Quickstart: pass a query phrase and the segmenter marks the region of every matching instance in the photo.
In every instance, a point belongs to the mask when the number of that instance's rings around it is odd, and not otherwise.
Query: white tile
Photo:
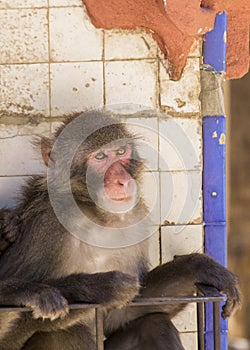
[[[1,29],[0,34],[1,49],[0,54],[0,63],[26,63],[43,62],[48,61],[48,33],[47,10],[43,9],[22,9],[17,10],[0,10],[0,25]]]
[[[50,122],[42,122],[40,121],[40,117],[35,116],[28,119],[30,120],[26,123],[21,124],[21,122],[19,125],[15,124],[15,120],[11,119],[13,124],[0,124],[0,140],[3,139],[8,138],[12,138],[16,136],[29,135],[48,135],[50,130]],[[8,120],[8,117],[6,117],[6,120]]]
[[[91,23],[83,8],[84,7],[70,7],[66,8],[50,8],[50,54],[52,61],[74,61],[97,60],[102,60],[103,42],[103,31],[95,28]]]
[[[0,92],[0,110],[3,115],[5,110],[7,114],[12,112],[16,113],[27,114],[36,114],[40,113],[46,116],[49,114],[49,94],[48,81],[49,73],[47,64],[34,64],[30,65],[0,65],[0,83],[1,87]]]
[[[52,115],[56,116],[84,110],[86,109],[99,108],[103,105],[103,77],[102,62],[86,62],[82,63],[78,63],[71,63],[51,64],[51,85]]]
[[[27,8],[34,8],[47,7],[48,3],[48,0],[0,0],[0,9],[8,9]]]
[[[160,248],[159,235],[159,231],[157,228],[156,230],[148,240],[149,240],[149,257],[150,269],[152,269],[159,265],[160,263]]]
[[[199,98],[200,90],[200,79],[199,58],[189,58],[180,80],[178,81],[174,81],[170,80],[165,68],[161,63],[160,68],[160,90],[161,105],[165,107],[171,111],[181,112],[198,113],[200,112],[200,102]]]
[[[28,178],[29,177],[0,177],[0,208],[2,208],[7,207],[12,208],[16,206],[21,194],[21,188],[26,182]]]
[[[198,349],[197,333],[181,333],[180,335],[181,341],[184,347],[184,349],[190,350],[194,350]]]
[[[44,122],[41,122],[39,117],[33,116],[35,117],[30,118],[30,122],[22,125],[19,125],[18,130],[18,134],[19,136],[32,135],[44,135],[46,136],[50,134],[50,124],[49,120]]]
[[[42,158],[39,150],[35,150],[34,146],[31,143],[34,138],[31,136],[18,136],[13,138],[0,140],[0,176],[17,175],[31,175],[37,173],[43,173],[46,169],[42,162]]]
[[[167,262],[173,259],[174,255],[179,255],[190,254],[196,252],[203,252],[203,225],[191,225],[181,226],[175,225],[177,226],[161,226],[161,236],[162,258],[163,262]]]
[[[82,8],[83,4],[83,1],[81,0],[49,0],[49,3],[50,7],[54,7],[67,6],[81,6]]]
[[[105,71],[106,103],[107,105],[132,104],[143,105],[145,110],[149,107],[154,108],[156,107],[156,77],[157,65],[154,61],[146,60],[144,61],[129,61],[107,62],[105,65]]]
[[[172,224],[202,223],[201,178],[201,172],[197,171],[191,171],[189,172],[160,172],[161,192],[161,223]]]
[[[141,193],[149,210],[149,216],[153,225],[159,225],[160,221],[160,199],[159,190],[160,192],[159,183],[159,173],[157,172],[144,172],[142,176],[142,184]]]
[[[152,107],[138,104],[134,103],[128,103],[130,102],[126,103],[110,104],[104,106],[104,109],[113,113],[119,114],[125,118],[127,118],[131,115],[137,113],[143,113],[146,111],[152,111]]]
[[[11,138],[18,135],[19,129],[17,125],[8,125],[0,124],[0,139],[7,138]]]
[[[137,113],[133,118],[126,117],[126,121],[128,129],[138,138],[137,142],[139,155],[144,161],[145,170],[149,171],[158,170],[158,120],[154,113],[150,111],[148,115],[146,111],[141,113]]]
[[[202,148],[202,133],[200,120],[188,118],[176,118],[168,117],[168,118],[160,120],[159,125],[160,165],[160,170],[198,170],[202,166],[201,162]]]
[[[184,310],[177,315],[172,320],[175,326],[178,330],[180,332],[185,332],[189,331],[189,332],[193,331],[197,331],[197,311],[196,304],[194,303],[189,303]]]
[[[109,31],[105,31],[105,59],[108,60],[114,59],[145,58],[151,58],[156,57],[157,51],[157,45],[152,36],[140,30],[138,33],[122,30],[124,31],[116,31],[113,30]]]

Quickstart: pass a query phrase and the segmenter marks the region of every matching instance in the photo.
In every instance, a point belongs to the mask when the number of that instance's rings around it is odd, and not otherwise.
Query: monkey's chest
[[[74,273],[91,273],[106,272],[116,270],[139,277],[146,267],[148,258],[147,253],[146,244],[145,242],[129,247],[117,249],[113,249],[104,248],[88,245],[81,241],[71,237],[68,245],[69,249],[64,252],[65,260],[65,266],[60,266],[63,270],[63,275],[68,275]]]

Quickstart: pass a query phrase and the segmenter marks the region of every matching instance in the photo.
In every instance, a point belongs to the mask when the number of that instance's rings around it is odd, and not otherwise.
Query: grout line
[[[10,7],[0,7],[0,11],[8,11],[25,10],[30,10],[47,9],[48,7],[53,8],[81,8],[84,6],[80,5],[60,5],[62,6],[51,5],[50,6],[49,1],[47,1],[47,7],[46,5],[42,6],[38,6],[16,7],[8,8]]]
[[[159,56],[159,48],[157,48],[157,54],[158,60],[157,58],[158,72],[157,78],[158,88],[158,107],[161,112],[161,88],[160,73],[160,60],[158,54]]]
[[[48,20],[48,77],[49,95],[49,118],[51,118],[52,110],[52,104],[51,87],[51,49],[50,40],[51,36],[50,23],[51,15],[50,11],[49,0],[48,1],[48,10],[47,14]],[[52,124],[50,119],[50,133],[52,130]]]
[[[46,173],[33,173],[31,174],[12,174],[0,175],[0,179],[4,179],[2,178],[6,179],[11,178],[28,177],[44,175]]]
[[[203,221],[196,223],[198,222],[194,222],[190,221],[192,222],[181,223],[177,222],[177,223],[175,222],[168,224],[161,223],[160,225],[161,229],[163,227],[177,227],[181,226],[179,227],[186,226],[202,226],[202,227],[204,226],[204,222]]]
[[[159,254],[160,263],[159,261],[160,265],[164,264],[163,263],[163,259],[162,248],[162,235],[161,231],[162,225],[160,225],[159,228],[159,251],[160,249]]]
[[[103,29],[103,39],[102,44],[103,42],[102,54],[102,58],[103,74],[103,106],[106,106],[106,81],[105,76],[106,78],[105,56],[105,32]]]
[[[77,60],[66,60],[68,61],[63,60],[51,61],[52,64],[60,64],[62,63],[69,64],[84,63],[101,62],[103,61],[103,58],[99,59],[95,59]],[[152,60],[156,60],[156,58],[155,57],[151,58],[145,57],[146,58],[142,57],[138,58],[129,58],[109,59],[105,59],[105,62],[113,62],[140,61],[151,61],[148,63],[152,63]],[[11,66],[14,65],[27,65],[44,64],[48,62],[46,61],[36,61],[30,62],[29,61],[25,62],[0,62],[0,66],[3,65]]]

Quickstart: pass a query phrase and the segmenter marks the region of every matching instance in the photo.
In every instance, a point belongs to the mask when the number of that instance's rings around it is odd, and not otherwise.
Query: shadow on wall
[[[250,127],[250,72],[246,76],[239,80],[234,80],[230,82],[231,90],[231,102],[230,135],[231,133],[229,158],[230,164],[230,192],[229,215],[229,263],[230,267],[239,277],[243,295],[243,304],[241,310],[237,312],[230,322],[230,335],[232,339],[232,350],[239,349],[247,350],[250,349],[250,318],[250,296],[249,292],[250,288],[250,190],[250,137],[249,133]]]

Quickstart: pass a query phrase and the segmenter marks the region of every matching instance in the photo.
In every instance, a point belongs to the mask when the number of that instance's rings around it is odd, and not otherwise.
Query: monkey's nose
[[[130,178],[126,178],[122,177],[123,178],[118,178],[117,181],[117,183],[125,187],[126,188],[128,186],[129,182],[131,179]]]

